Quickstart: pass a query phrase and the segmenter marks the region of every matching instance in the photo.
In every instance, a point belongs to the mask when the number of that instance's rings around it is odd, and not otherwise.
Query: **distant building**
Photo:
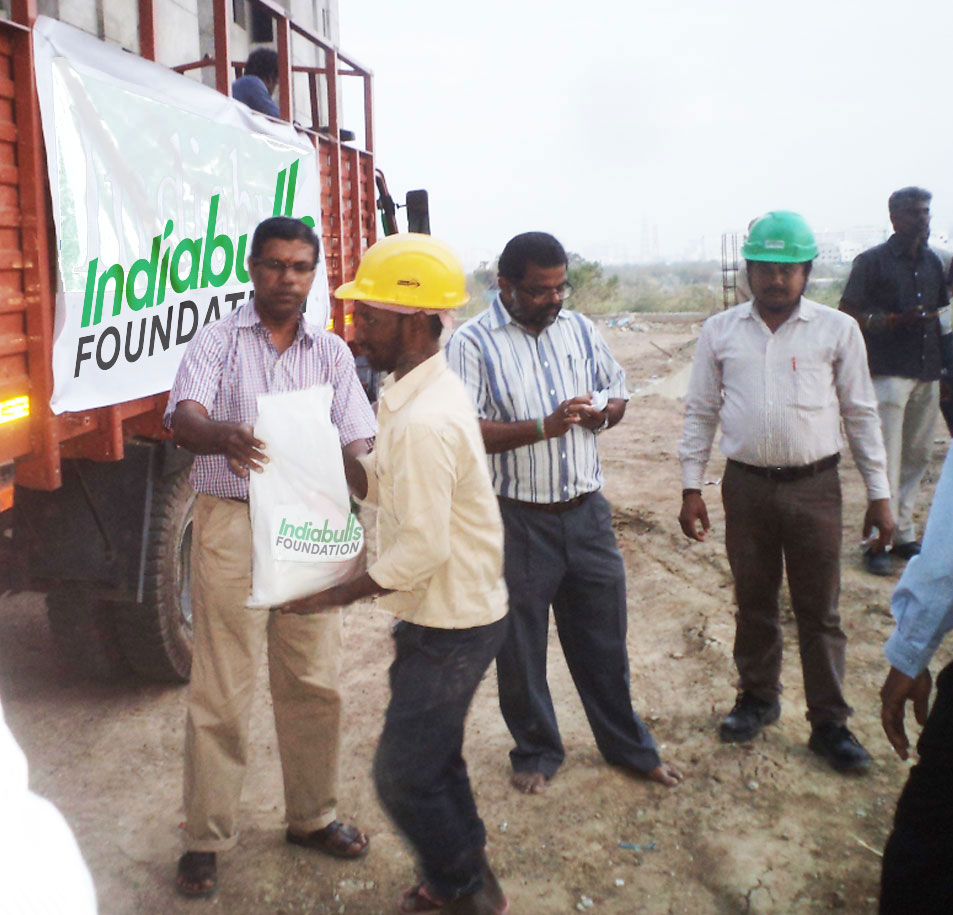
[[[831,265],[850,264],[860,252],[885,241],[889,234],[886,229],[868,226],[858,226],[844,230],[816,232],[816,238],[818,249],[817,263]]]

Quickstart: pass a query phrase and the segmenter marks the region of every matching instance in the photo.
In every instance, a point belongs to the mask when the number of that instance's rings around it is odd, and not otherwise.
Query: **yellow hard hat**
[[[463,268],[451,248],[444,243],[426,234],[404,233],[385,237],[367,249],[360,263],[354,280],[338,287],[334,295],[340,299],[354,299],[422,309],[454,309],[464,305],[470,300],[466,290]]]

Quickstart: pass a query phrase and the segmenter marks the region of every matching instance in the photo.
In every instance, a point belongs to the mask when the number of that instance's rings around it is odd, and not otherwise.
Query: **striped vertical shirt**
[[[615,360],[592,321],[577,312],[562,310],[553,324],[535,336],[514,322],[497,295],[490,308],[460,326],[447,345],[448,362],[462,379],[482,420],[510,422],[540,419],[554,411],[563,400],[589,393],[628,400],[624,371]],[[576,424],[564,435],[488,456],[494,488],[499,496],[530,502],[545,503],[562,502],[601,488],[603,481],[594,432]]]
[[[278,354],[267,328],[262,323],[251,301],[215,323],[205,326],[188,345],[171,390],[163,422],[170,428],[172,414],[180,401],[191,400],[200,403],[214,421],[255,424],[258,415],[257,398],[259,394],[301,390],[320,384],[331,384],[334,390],[330,417],[338,432],[342,446],[358,439],[374,437],[377,423],[356,374],[353,357],[347,345],[338,337],[318,329],[301,317],[295,339],[283,353]],[[224,454],[196,455],[190,480],[196,491],[223,498],[248,498],[248,481],[231,472]]]

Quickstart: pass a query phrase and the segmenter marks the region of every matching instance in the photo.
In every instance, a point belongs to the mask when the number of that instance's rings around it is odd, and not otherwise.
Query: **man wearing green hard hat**
[[[894,526],[890,509],[885,454],[875,396],[860,328],[851,317],[802,296],[818,249],[811,228],[798,213],[773,210],[754,222],[743,248],[753,299],[708,318],[699,337],[686,403],[685,427],[679,451],[684,485],[679,523],[687,537],[703,542],[711,528],[701,490],[716,430],[721,425],[720,448],[728,459],[722,481],[726,548],[734,580],[737,605],[734,657],[739,674],[738,700],[718,729],[722,742],[747,742],[780,717],[782,642],[778,602],[783,570],[787,572],[792,607],[797,625],[808,719],[812,727],[808,747],[840,772],[866,772],[871,758],[845,725],[851,710],[842,694],[846,641],[838,613],[841,531],[841,496],[837,467],[843,445],[841,422],[870,500],[862,528],[865,539],[876,530],[875,550],[889,545]]]

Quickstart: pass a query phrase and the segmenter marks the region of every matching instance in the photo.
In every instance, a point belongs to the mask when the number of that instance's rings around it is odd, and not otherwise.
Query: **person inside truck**
[[[339,690],[342,634],[340,612],[298,617],[245,609],[251,582],[251,528],[248,500],[248,475],[267,461],[265,445],[253,436],[258,394],[304,389],[320,383],[334,386],[331,416],[347,454],[364,454],[376,432],[376,420],[355,372],[353,357],[343,340],[307,323],[301,309],[314,280],[319,250],[318,238],[306,223],[287,217],[264,219],[254,232],[248,264],[255,297],[221,320],[205,327],[189,344],[172,387],[164,419],[177,444],[196,454],[190,480],[196,491],[190,588],[194,622],[194,648],[186,727],[184,790],[186,850],[179,860],[176,886],[184,896],[211,896],[217,885],[217,854],[233,847],[238,839],[237,812],[247,761],[248,725],[262,645],[266,642],[277,737],[284,782],[288,842],[342,858],[358,858],[368,850],[368,836],[336,819],[341,697]]]
[[[244,74],[232,83],[232,97],[257,111],[276,118],[280,117],[280,111],[272,96],[278,84],[278,54],[270,48],[262,47],[251,52],[246,63]]]

